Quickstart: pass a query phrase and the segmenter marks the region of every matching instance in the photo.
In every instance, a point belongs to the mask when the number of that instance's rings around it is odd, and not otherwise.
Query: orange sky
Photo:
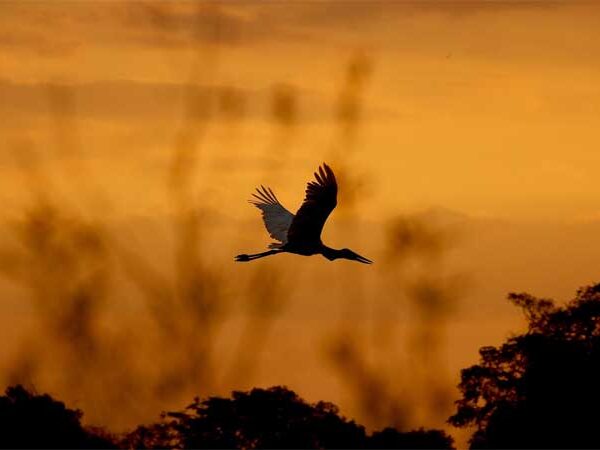
[[[290,194],[304,182],[305,173],[324,157],[322,149],[335,137],[332,109],[347,62],[356,52],[366,52],[373,69],[364,94],[364,121],[357,161],[372,176],[376,194],[368,200],[374,213],[412,206],[441,205],[479,214],[507,217],[570,219],[594,215],[600,187],[593,173],[597,146],[599,41],[598,9],[588,4],[566,6],[558,2],[425,2],[378,2],[376,6],[364,2],[208,3],[202,6],[192,3],[3,2],[0,41],[3,104],[0,112],[9,144],[23,137],[23,124],[34,141],[48,142],[48,100],[40,83],[58,82],[76,86],[76,111],[86,152],[96,165],[114,173],[107,185],[121,184],[135,163],[152,185],[157,183],[142,162],[159,163],[180,121],[181,84],[236,87],[245,98],[247,118],[240,126],[239,137],[219,152],[231,153],[242,171],[252,170],[252,160],[270,138],[268,98],[274,84],[289,84],[298,94],[298,122],[294,153],[303,169],[290,184]],[[2,192],[12,191],[11,164],[6,163]],[[127,158],[115,158],[116,151],[127,146]],[[220,144],[217,131],[207,138]],[[138,208],[155,210],[154,204]],[[4,194],[4,202],[14,197]]]
[[[211,260],[234,280],[254,270],[230,264],[230,257],[242,246],[244,251],[260,250],[267,242],[257,213],[244,202],[255,183],[269,183],[291,211],[302,201],[304,183],[323,159],[365,185],[356,197],[356,208],[334,214],[325,237],[338,246],[348,246],[374,259],[381,257],[373,268],[346,266],[336,272],[321,261],[287,258],[264,262],[263,268],[289,263],[286,279],[296,288],[288,313],[279,322],[280,333],[265,353],[265,368],[257,383],[287,383],[313,400],[329,395],[351,412],[351,402],[344,399],[342,387],[318,356],[324,329],[336,321],[341,307],[329,304],[324,284],[328,277],[365,277],[365,284],[376,291],[389,271],[379,251],[387,221],[398,215],[429,208],[445,208],[434,214],[448,215],[462,230],[445,269],[449,273],[465,273],[470,279],[461,311],[447,327],[448,348],[444,356],[454,383],[458,368],[475,361],[477,347],[498,341],[519,323],[503,297],[510,290],[566,299],[577,287],[596,280],[600,183],[596,174],[600,136],[600,8],[591,2],[530,1],[377,1],[251,2],[1,2],[0,13],[0,200],[3,205],[2,221],[20,217],[29,198],[22,163],[33,157],[43,169],[48,196],[99,217],[117,231],[138,228],[139,250],[168,272],[170,237],[151,231],[172,214],[172,200],[165,185],[174,147],[184,141],[198,155],[197,166],[193,167],[194,203],[213,215]],[[6,329],[15,341],[27,332],[19,292],[6,285],[6,311],[21,318]],[[337,114],[341,100],[361,106],[359,120],[345,133]],[[290,346],[298,346],[297,358],[306,358],[306,372],[292,367],[297,359],[273,371]],[[359,237],[343,231],[345,221],[354,218],[362,229]],[[349,64],[360,64],[356,84],[349,78]],[[295,271],[316,283],[289,279]],[[292,103],[273,113],[278,98]],[[195,103],[197,113],[186,119],[185,109]],[[343,281],[337,287],[337,297],[345,297]]]

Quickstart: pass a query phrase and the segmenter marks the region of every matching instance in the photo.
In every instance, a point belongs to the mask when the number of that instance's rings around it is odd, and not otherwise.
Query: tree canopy
[[[20,385],[7,388],[5,395],[0,397],[0,447],[5,448],[117,448],[112,440],[108,437],[83,427],[80,422],[82,415],[81,411],[67,408],[64,403],[55,400],[47,394],[39,395],[30,392]]]
[[[478,364],[463,370],[460,386],[462,397],[457,403],[457,411],[448,421],[458,427],[474,426],[476,430],[470,441],[472,448],[600,448],[600,442],[598,406],[600,402],[600,301],[600,284],[579,289],[574,300],[563,306],[557,306],[552,300],[536,298],[527,294],[509,294],[509,300],[524,311],[529,326],[525,333],[512,337],[499,347],[485,347],[480,350],[481,359]]]
[[[167,421],[147,427],[140,427],[127,438],[128,446],[134,448],[243,448],[247,449],[262,448],[411,448],[415,449],[436,448],[452,448],[453,440],[440,430],[418,430],[404,433],[391,428],[367,436],[364,427],[340,416],[336,406],[328,402],[307,403],[285,387],[278,386],[267,389],[253,389],[248,392],[234,391],[231,398],[211,397],[204,400],[196,399],[184,412],[170,412],[165,414]]]

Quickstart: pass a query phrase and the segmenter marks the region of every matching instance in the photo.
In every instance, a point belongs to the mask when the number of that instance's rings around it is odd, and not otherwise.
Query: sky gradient
[[[448,390],[458,381],[458,369],[476,361],[479,346],[497,344],[523,323],[504,298],[512,290],[567,300],[579,286],[592,283],[600,260],[600,183],[597,178],[600,114],[600,8],[592,2],[522,1],[337,1],[267,2],[0,2],[0,198],[3,227],[10,231],[39,196],[118,235],[163,274],[172,274],[175,233],[170,227],[180,193],[201,215],[203,261],[236,287],[224,297],[243,305],[245,283],[277,272],[287,304],[262,344],[261,368],[250,381],[217,385],[219,391],[258,385],[287,384],[309,400],[325,399],[339,403],[344,414],[357,417],[362,413],[323,355],[333,328],[355,330],[367,359],[385,373],[389,349],[379,342],[377,314],[394,309],[397,331],[386,337],[411,358],[406,331],[419,314],[389,292],[395,281],[434,274],[439,285],[457,293],[456,310],[445,315],[437,364],[442,365]],[[326,160],[340,176],[340,204],[325,229],[324,242],[352,248],[377,262],[371,267],[284,256],[244,266],[232,263],[235,253],[259,251],[269,242],[256,211],[245,202],[256,184],[270,185],[287,208],[296,211],[313,170]],[[418,257],[402,270],[386,252],[392,225],[400,217],[415,217],[451,236],[440,255]],[[26,290],[7,282],[0,285],[7,324],[3,332],[12,343],[0,353],[7,367],[36,329],[36,313]],[[115,330],[141,319],[145,307],[125,274],[117,275],[101,329]],[[69,393],[53,374],[52,364],[42,363],[43,384],[80,404],[92,420],[121,427],[153,415],[135,410],[129,417],[111,417],[110,407],[94,409],[83,392]],[[219,355],[231,359],[240,318],[249,312],[238,304],[226,321]],[[419,404],[408,423],[444,427],[443,420]],[[348,307],[349,290],[363,292],[362,300]],[[18,248],[8,230],[0,245]],[[153,396],[156,413],[166,406]],[[139,360],[153,359],[150,351]]]

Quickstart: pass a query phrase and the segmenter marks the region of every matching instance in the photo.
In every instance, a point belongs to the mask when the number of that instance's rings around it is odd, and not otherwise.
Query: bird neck
[[[325,245],[322,245],[321,254],[326,258],[329,260],[334,260],[340,257],[340,254],[341,250],[331,248]]]

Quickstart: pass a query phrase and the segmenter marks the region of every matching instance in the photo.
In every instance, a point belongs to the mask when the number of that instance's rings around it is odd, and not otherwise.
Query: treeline
[[[480,362],[462,371],[460,387],[462,396],[456,403],[456,412],[447,420],[454,426],[475,429],[470,441],[471,448],[600,448],[600,436],[598,432],[600,393],[600,284],[580,289],[573,300],[564,306],[557,306],[552,300],[535,298],[527,294],[510,294],[508,300],[523,310],[529,326],[525,333],[512,337],[499,347],[485,347],[480,350]],[[348,448],[453,449],[453,439],[441,430],[424,430],[402,431],[390,428],[368,434],[363,426],[341,416],[336,406],[327,402],[308,403],[286,388],[254,389],[248,392],[233,392],[230,398],[213,397],[195,400],[183,411],[168,412],[156,423],[138,427],[125,435],[115,436],[102,430],[81,426],[82,411],[71,409],[47,395],[37,395],[19,386],[9,387],[0,399],[0,446],[15,448]]]
[[[267,389],[253,389],[248,392],[233,392],[231,398],[211,397],[204,400],[196,399],[185,411],[165,413],[164,420],[151,425],[138,427],[133,431],[122,436],[111,435],[99,429],[83,427],[81,423],[82,411],[70,409],[47,394],[38,395],[28,391],[21,386],[7,388],[6,395],[0,398],[0,418],[3,430],[0,436],[2,448],[105,448],[145,449],[174,448],[180,449],[197,448],[401,448],[409,449],[453,448],[453,439],[440,430],[419,430],[401,432],[391,427],[368,435],[364,427],[339,415],[337,407],[331,403],[321,402],[309,404],[285,387],[274,387]]]

